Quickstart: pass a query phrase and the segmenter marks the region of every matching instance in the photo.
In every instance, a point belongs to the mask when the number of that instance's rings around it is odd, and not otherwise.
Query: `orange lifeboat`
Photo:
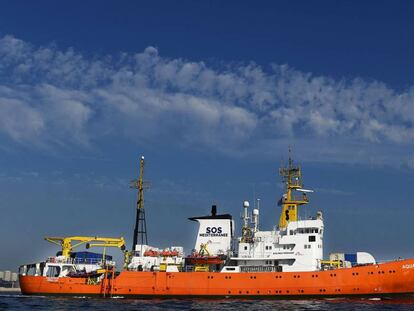
[[[217,265],[224,264],[225,261],[218,256],[190,256],[186,257],[186,262],[190,265]]]
[[[225,260],[220,256],[216,255],[210,255],[209,251],[207,249],[207,245],[205,244],[201,244],[200,247],[200,252],[194,251],[191,256],[186,257],[186,262],[190,265],[217,265],[224,264]]]
[[[177,251],[173,251],[165,250],[166,251],[162,251],[160,254],[161,256],[166,257],[172,257],[177,256],[179,255]]]
[[[144,256],[149,257],[157,257],[159,256],[159,252],[158,252],[154,250],[150,249],[151,250],[148,250],[144,252]]]

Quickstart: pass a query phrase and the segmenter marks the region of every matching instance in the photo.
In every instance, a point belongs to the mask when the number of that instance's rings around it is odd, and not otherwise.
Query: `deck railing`
[[[88,264],[99,265],[103,266],[106,265],[111,266],[115,265],[115,262],[110,260],[103,260],[100,258],[72,258],[52,257],[48,257],[46,261],[48,263],[53,263],[74,264],[76,265],[81,264]]]

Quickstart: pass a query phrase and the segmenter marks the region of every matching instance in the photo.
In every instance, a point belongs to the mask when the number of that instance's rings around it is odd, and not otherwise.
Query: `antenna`
[[[256,208],[256,189],[254,181],[252,185],[253,185],[253,196],[254,208]]]
[[[291,146],[290,144],[288,148],[289,160],[289,167],[290,169],[293,165],[292,154]]]
[[[130,188],[138,189],[137,209],[135,226],[134,230],[132,250],[134,250],[139,240],[141,245],[145,244],[146,245],[148,244],[148,240],[147,235],[145,214],[144,203],[144,189],[148,189],[149,187],[148,183],[143,180],[144,172],[144,156],[141,156],[140,162],[139,177],[137,180],[133,180],[130,184]]]

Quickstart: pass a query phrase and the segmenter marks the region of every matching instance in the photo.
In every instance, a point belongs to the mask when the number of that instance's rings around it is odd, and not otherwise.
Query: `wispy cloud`
[[[0,38],[0,122],[1,144],[19,143],[60,148],[65,145],[86,147],[101,143],[108,139],[121,136],[136,142],[171,143],[185,147],[206,149],[233,154],[247,153],[270,154],[292,142],[297,142],[314,161],[319,158],[348,162],[361,160],[382,163],[393,157],[410,166],[414,166],[414,158],[407,154],[406,150],[413,147],[414,129],[414,87],[397,91],[378,81],[367,81],[359,78],[338,80],[299,71],[285,65],[272,65],[267,70],[255,64],[229,64],[219,67],[201,62],[161,57],[157,48],[148,47],[142,53],[88,57],[71,49],[64,51],[55,46],[37,47],[11,36]]]

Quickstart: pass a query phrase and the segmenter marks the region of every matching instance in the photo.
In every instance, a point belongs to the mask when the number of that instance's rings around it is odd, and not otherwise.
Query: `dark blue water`
[[[80,310],[84,309],[99,310],[202,310],[284,310],[288,311],[299,310],[399,310],[403,311],[408,310],[414,310],[414,300],[389,300],[367,299],[349,299],[317,300],[287,300],[283,301],[273,300],[235,300],[231,299],[225,300],[149,300],[127,299],[117,299],[81,298],[36,297],[32,296],[25,296],[18,294],[2,294],[0,297],[0,310]]]

